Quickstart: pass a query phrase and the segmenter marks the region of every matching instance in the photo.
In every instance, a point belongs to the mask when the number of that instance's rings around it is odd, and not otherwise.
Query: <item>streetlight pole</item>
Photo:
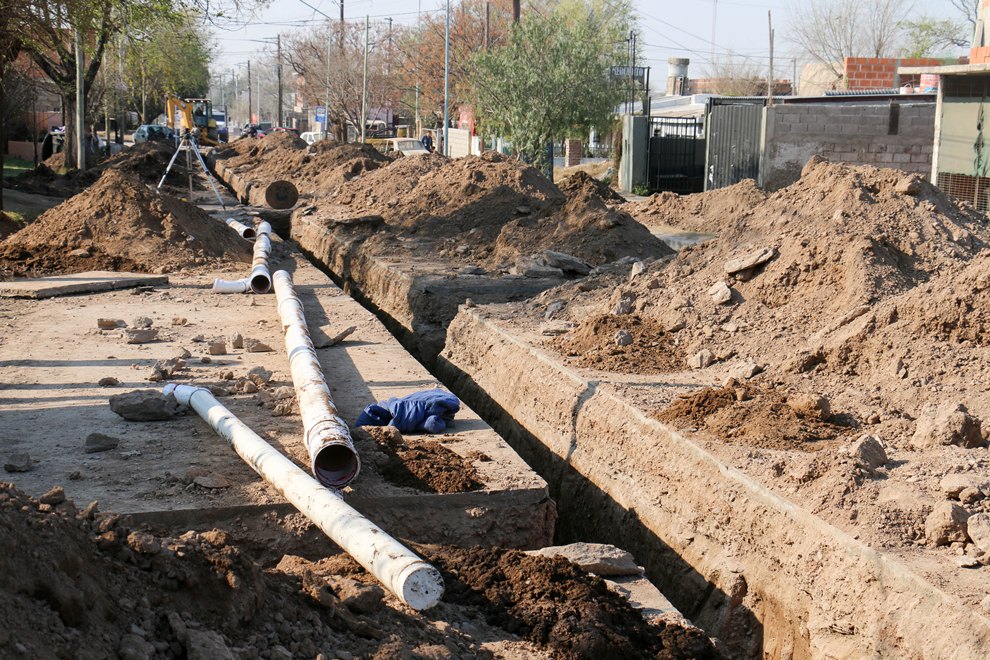
[[[361,140],[363,144],[366,140],[367,110],[367,88],[368,66],[369,40],[370,17],[366,15],[366,24],[365,35],[364,54],[363,83],[361,120]]]
[[[450,0],[446,0],[445,25],[445,53],[444,76],[443,141],[443,152],[445,156],[449,157],[448,127],[449,123],[449,67],[450,45]]]
[[[277,36],[277,62],[276,66],[277,84],[277,97],[278,109],[277,113],[278,121],[278,126],[284,126],[283,119],[283,98],[282,75],[282,55],[280,33]]]
[[[247,63],[247,76],[248,98],[248,119],[246,123],[252,124],[254,123],[252,115],[253,105],[251,78],[251,63],[249,59]]]

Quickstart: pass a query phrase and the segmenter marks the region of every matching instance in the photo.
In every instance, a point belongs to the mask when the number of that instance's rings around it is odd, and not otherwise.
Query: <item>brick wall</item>
[[[894,116],[888,102],[866,105],[842,103],[777,105],[767,109],[765,145],[761,168],[763,186],[773,191],[794,182],[799,178],[802,167],[816,153],[833,161],[891,167],[925,175],[930,175],[934,141],[935,103],[898,103]]]
[[[897,72],[899,67],[911,67],[934,66],[959,63],[953,59],[948,60],[936,58],[845,58],[844,63],[845,80],[846,88],[850,90],[881,89],[888,89],[901,86],[907,82],[916,82],[901,79]]]

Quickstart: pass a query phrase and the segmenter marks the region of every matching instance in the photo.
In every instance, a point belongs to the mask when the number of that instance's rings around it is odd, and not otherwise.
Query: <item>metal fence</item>
[[[700,118],[660,117],[652,117],[650,123],[647,180],[647,186],[650,192],[668,191],[682,194],[702,192],[704,184],[705,143],[704,119]]]

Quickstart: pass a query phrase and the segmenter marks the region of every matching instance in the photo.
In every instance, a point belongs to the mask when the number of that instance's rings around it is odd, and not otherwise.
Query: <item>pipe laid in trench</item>
[[[225,221],[227,225],[236,231],[244,239],[253,241],[256,237],[258,232],[252,227],[244,224],[234,218],[226,218]]]
[[[290,365],[290,370],[304,427],[304,440],[310,456],[313,474],[324,485],[341,488],[356,477],[360,468],[360,462],[346,423],[338,414],[310,336],[303,307],[294,290],[291,276],[288,272],[279,270],[274,275],[274,287]]]
[[[165,394],[173,394],[180,404],[191,407],[222,437],[227,441],[244,461],[338,545],[377,578],[381,583],[406,604],[417,610],[427,609],[438,603],[443,593],[443,581],[439,572],[346,503],[338,492],[324,487],[260,437],[226,408],[206,388],[170,383],[163,390]]]
[[[268,265],[271,251],[270,226],[268,232],[263,233],[259,231],[254,243],[252,270],[248,277],[241,280],[230,280],[215,279],[213,287],[213,291],[217,293],[245,293],[249,291],[259,294],[267,293],[271,290],[272,280]]]

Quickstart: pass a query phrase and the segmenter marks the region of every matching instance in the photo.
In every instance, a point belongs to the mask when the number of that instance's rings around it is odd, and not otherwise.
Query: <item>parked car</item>
[[[415,138],[389,138],[384,140],[381,146],[375,145],[384,153],[399,152],[406,156],[418,154],[423,154],[430,153],[422,143],[421,141]]]
[[[172,129],[167,126],[157,125],[141,125],[134,131],[133,139],[136,144],[139,143],[157,141],[174,141],[174,133]]]
[[[300,137],[300,133],[298,129],[289,127],[275,127],[270,130],[277,132],[286,132],[291,134],[296,137]]]
[[[326,132],[314,131],[316,132],[304,132],[300,134],[300,138],[306,142],[307,144],[312,145],[319,141],[325,140],[329,138]]]

